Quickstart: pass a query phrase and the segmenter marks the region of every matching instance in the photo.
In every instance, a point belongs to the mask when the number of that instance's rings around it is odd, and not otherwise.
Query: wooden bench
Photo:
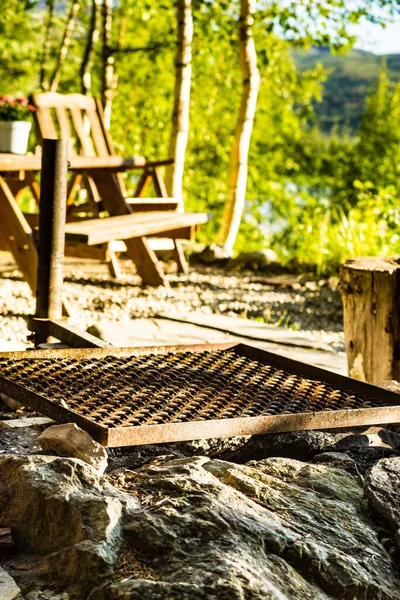
[[[114,240],[123,240],[128,248],[134,246],[133,258],[139,273],[146,272],[146,278],[143,282],[153,285],[165,284],[163,269],[154,252],[148,244],[147,236],[162,234],[172,239],[192,239],[196,228],[199,224],[207,222],[209,216],[204,213],[181,213],[156,211],[158,212],[145,212],[128,215],[68,223],[65,228],[65,235],[67,247],[72,244],[84,244],[90,246],[97,246],[109,243]]]
[[[67,224],[66,255],[79,255],[79,245],[83,243],[82,256],[88,256],[92,247],[104,252],[112,275],[118,276],[118,260],[111,242],[124,239],[128,253],[144,282],[151,285],[164,284],[164,274],[146,236],[151,235],[172,239],[173,255],[179,270],[185,272],[188,268],[179,240],[192,235],[196,227],[207,221],[207,215],[200,213],[191,214],[178,212],[178,203],[168,196],[161,171],[172,159],[150,161],[140,156],[125,158],[116,155],[109,133],[105,128],[101,104],[95,99],[79,94],[64,95],[52,92],[32,95],[31,100],[36,109],[35,115],[39,137],[54,139],[61,138],[70,139],[70,154],[75,163],[80,163],[80,169],[75,169],[69,182],[68,197],[67,221],[76,221],[78,213],[86,212],[95,217],[104,211],[113,217],[121,216],[120,221],[112,221],[113,225],[104,225],[108,219],[84,219],[81,230],[76,222],[71,230]],[[133,197],[128,196],[121,173],[133,169],[140,173]],[[74,199],[82,185],[87,191],[88,202],[86,207],[74,206]],[[150,217],[145,225],[139,225],[140,214],[150,211],[158,215]],[[150,183],[153,183],[156,198],[146,197]],[[78,232],[92,232],[92,236],[81,235],[79,243],[72,234]],[[102,242],[83,242],[84,239],[97,239],[102,236],[108,238]],[[139,212],[139,220],[131,218]],[[146,232],[140,235],[138,231]]]

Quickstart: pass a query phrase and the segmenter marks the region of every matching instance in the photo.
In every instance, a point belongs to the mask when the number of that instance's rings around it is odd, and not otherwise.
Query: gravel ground
[[[219,314],[259,320],[263,322],[297,330],[310,338],[332,344],[338,349],[343,350],[342,306],[335,279],[321,279],[284,275],[277,276],[250,272],[230,271],[195,265],[188,276],[173,273],[173,267],[167,268],[169,287],[155,288],[141,287],[139,277],[133,274],[130,261],[123,261],[123,279],[116,281],[111,279],[104,265],[92,262],[85,263],[69,260],[66,265],[65,293],[74,308],[74,324],[84,329],[100,320],[125,321],[132,318],[154,317],[161,311],[179,313],[195,310],[210,314]],[[34,312],[34,302],[28,286],[13,265],[3,255],[0,267],[0,342],[5,346],[12,343],[28,344],[28,331],[26,327],[26,316]]]

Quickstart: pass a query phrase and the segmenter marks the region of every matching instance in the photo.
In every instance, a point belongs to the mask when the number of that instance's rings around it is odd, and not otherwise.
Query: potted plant
[[[32,124],[31,117],[34,107],[29,104],[29,100],[24,97],[13,97],[5,95],[0,97],[0,152],[6,152],[18,154],[25,154],[27,150],[29,135]]]

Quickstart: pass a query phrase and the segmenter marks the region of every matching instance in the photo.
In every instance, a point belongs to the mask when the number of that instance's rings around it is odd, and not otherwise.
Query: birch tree
[[[92,78],[93,56],[95,47],[99,37],[99,33],[97,25],[98,17],[97,19],[98,8],[97,6],[98,0],[92,0],[91,6],[89,30],[88,32],[86,45],[80,71],[82,93],[90,96],[92,87]]]
[[[177,41],[174,101],[172,120],[172,126],[169,147],[169,158],[174,158],[174,163],[167,168],[166,183],[168,194],[178,201],[179,210],[183,211],[183,197],[182,190],[185,156],[189,130],[190,89],[191,87],[193,22],[191,0],[177,0]]]
[[[67,20],[61,44],[56,63],[50,82],[49,89],[53,92],[57,91],[62,69],[67,57],[69,48],[71,41],[77,15],[80,8],[80,2],[77,0],[72,0],[70,11]]]
[[[51,50],[51,34],[53,25],[54,17],[55,0],[47,0],[46,4],[47,6],[47,16],[46,20],[42,54],[40,71],[39,82],[41,89],[45,90],[45,91],[49,89],[49,84],[46,75],[46,66],[50,56]]]
[[[247,182],[248,162],[248,155],[257,102],[257,98],[260,85],[260,77],[257,65],[257,57],[252,28],[254,22],[255,0],[241,0],[239,26],[239,48],[242,77],[242,95],[235,135],[231,153],[230,166],[229,186],[227,198],[217,239],[218,243],[231,253],[239,230],[244,208]]]
[[[102,100],[104,115],[104,122],[106,129],[110,128],[112,105],[113,90],[114,70],[114,58],[112,54],[112,22],[113,18],[112,7],[112,0],[103,0],[102,5],[102,71],[101,78]]]

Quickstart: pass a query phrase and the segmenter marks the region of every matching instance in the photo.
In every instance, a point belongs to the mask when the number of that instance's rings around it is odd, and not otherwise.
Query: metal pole
[[[56,320],[62,318],[62,294],[65,236],[68,159],[68,140],[43,139],[40,195],[37,284],[35,317]],[[40,343],[46,341],[36,339]]]

